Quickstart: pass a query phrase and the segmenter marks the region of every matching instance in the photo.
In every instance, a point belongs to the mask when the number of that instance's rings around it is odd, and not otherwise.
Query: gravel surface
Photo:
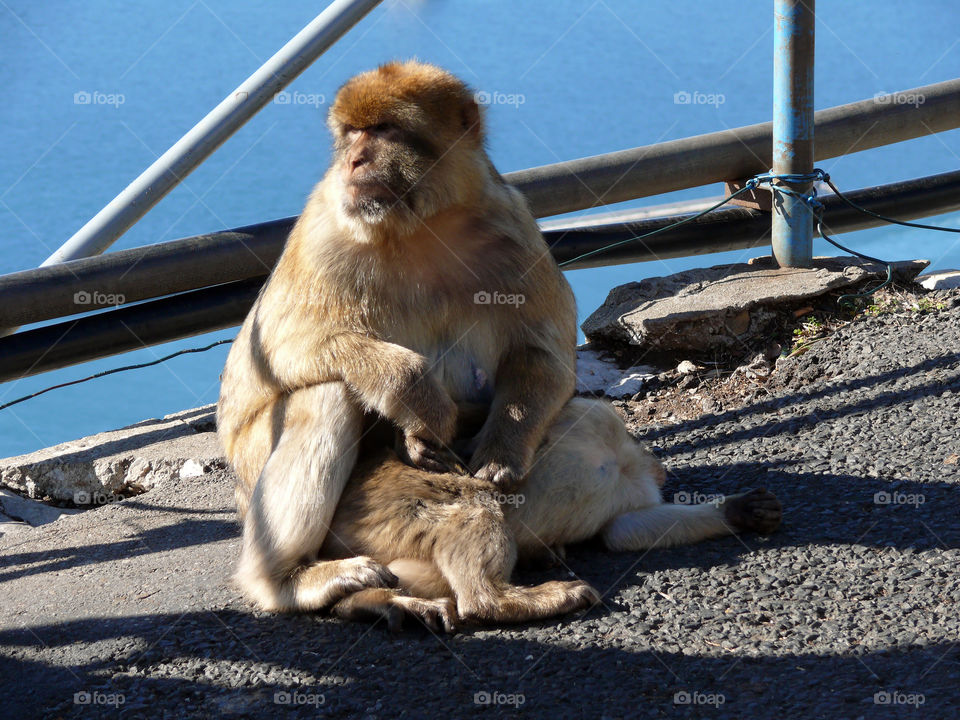
[[[619,404],[637,437],[655,447],[670,471],[665,497],[698,497],[765,485],[784,501],[785,523],[774,536],[730,538],[640,555],[606,553],[590,545],[570,549],[568,571],[595,584],[604,594],[604,604],[584,614],[543,624],[436,637],[418,629],[403,635],[314,616],[272,616],[250,611],[226,582],[238,548],[228,472],[216,469],[201,479],[173,481],[142,496],[80,514],[0,543],[3,604],[0,616],[0,703],[7,717],[483,717],[954,718],[960,713],[960,570],[960,438],[960,294],[936,293],[938,309],[923,313],[907,309],[865,318],[836,331],[758,380],[735,403],[727,391],[708,412],[676,422],[650,421],[640,401]],[[556,570],[520,576],[527,583],[564,574]]]

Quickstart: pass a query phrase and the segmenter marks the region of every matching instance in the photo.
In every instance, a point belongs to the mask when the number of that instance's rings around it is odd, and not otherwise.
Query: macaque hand
[[[481,447],[472,456],[470,466],[473,476],[479,479],[490,482],[502,490],[509,490],[519,485],[529,469],[529,462],[519,457],[512,457],[511,452],[493,447]]]
[[[402,459],[413,467],[432,472],[447,473],[466,475],[468,471],[460,459],[453,451],[446,447],[417,436],[408,434],[403,437],[401,452]]]

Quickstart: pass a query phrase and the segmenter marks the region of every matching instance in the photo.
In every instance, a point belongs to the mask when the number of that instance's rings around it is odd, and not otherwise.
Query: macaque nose
[[[352,155],[350,162],[350,166],[351,170],[355,170],[364,165],[368,163],[368,158],[366,152],[361,151]]]
[[[351,173],[369,162],[371,157],[369,145],[361,140],[354,145],[349,154],[348,159]]]

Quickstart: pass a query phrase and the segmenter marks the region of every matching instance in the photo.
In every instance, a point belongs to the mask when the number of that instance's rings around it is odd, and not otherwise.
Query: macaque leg
[[[321,551],[323,557],[342,557],[354,547],[387,564],[405,594],[443,603],[453,597],[458,618],[470,622],[519,622],[563,614],[589,605],[599,600],[595,591],[584,582],[552,582],[534,587],[521,587],[508,583],[517,557],[515,538],[505,524],[503,509],[491,484],[453,474],[430,473],[407,466],[391,455],[382,461],[372,460],[356,469],[337,510],[331,538]],[[410,610],[410,601],[385,593],[364,593],[362,597],[340,604],[336,611],[339,616],[356,618],[383,617],[390,622],[397,612],[389,607],[400,605],[406,615],[414,614],[430,625],[430,617],[424,618],[423,606]]]
[[[452,588],[460,618],[469,622],[493,623],[530,621],[565,614],[600,602],[599,594],[584,581],[553,581],[530,587],[513,585],[508,582],[516,560],[516,545],[506,530],[501,515],[491,522],[491,515],[480,507],[466,511],[439,532],[435,546],[434,563]]]
[[[348,594],[366,587],[388,586],[395,582],[393,574],[366,556],[332,561],[308,562],[307,558],[314,557],[322,544],[341,494],[355,464],[362,427],[362,416],[341,383],[326,383],[293,392],[274,409],[284,416],[274,420],[274,426],[284,428],[255,485],[244,520],[242,549],[236,579],[242,590],[264,609],[278,611],[306,611],[324,608]]]
[[[474,506],[453,512],[439,526],[436,522],[414,523],[409,529],[419,537],[423,546],[434,548],[433,562],[398,558],[387,566],[398,578],[398,585],[410,596],[388,589],[369,589],[343,598],[330,611],[340,618],[363,621],[385,619],[391,630],[399,629],[405,617],[417,617],[430,629],[451,631],[455,629],[457,619],[473,623],[522,622],[560,615],[586,607],[599,601],[599,596],[591,586],[581,581],[549,582],[533,587],[511,585],[508,580],[515,558],[515,549],[499,518],[482,507]]]
[[[707,538],[733,534],[748,530],[768,534],[779,526],[782,512],[780,504],[776,497],[763,488],[728,497],[716,504],[710,503],[692,505],[674,504],[660,504],[622,514],[612,520],[601,532],[605,542],[611,550],[640,550],[694,543]]]
[[[343,598],[330,609],[331,614],[346,620],[363,621],[386,620],[389,631],[394,632],[401,630],[406,618],[414,618],[420,621],[431,631],[451,633],[456,632],[457,620],[456,606],[451,598],[443,598],[431,600],[401,594],[398,590],[383,588],[368,588]]]

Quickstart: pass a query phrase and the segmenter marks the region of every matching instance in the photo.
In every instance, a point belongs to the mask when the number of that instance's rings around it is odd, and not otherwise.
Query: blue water
[[[490,153],[501,172],[769,120],[772,82],[772,3],[640,2],[636,0],[469,1],[386,1],[290,87],[302,102],[268,106],[115,245],[117,250],[296,214],[329,160],[323,105],[348,76],[386,60],[414,56],[446,66],[482,92],[521,96],[523,101],[489,107]],[[140,2],[4,0],[0,9],[0,66],[6,99],[0,105],[0,273],[35,267],[319,11],[316,1],[182,0]],[[850,2],[819,0],[815,107],[822,108],[960,76],[960,6],[953,0]],[[116,375],[46,395],[0,412],[0,458],[216,400],[225,347],[200,355],[187,355],[153,368]],[[957,169],[960,158],[960,132],[955,131],[822,162],[842,190]],[[873,255],[892,258],[927,257],[938,267],[960,267],[960,246],[951,235],[889,227],[842,236],[846,242]],[[701,265],[739,261],[758,253],[747,251],[568,273],[584,319],[615,284]],[[229,331],[142,350],[0,386],[0,403],[47,386],[233,335]],[[717,185],[639,201],[648,204],[720,194]],[[714,104],[675,104],[676,93],[715,95]],[[958,227],[960,213],[932,220]],[[833,252],[818,242],[817,254]]]

